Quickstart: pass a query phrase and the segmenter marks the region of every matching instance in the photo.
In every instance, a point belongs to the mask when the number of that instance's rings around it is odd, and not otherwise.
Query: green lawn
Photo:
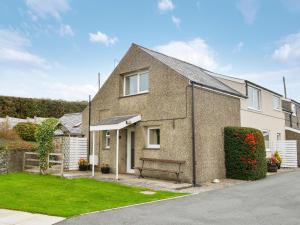
[[[147,189],[142,188],[126,186],[114,183],[97,181],[92,179],[67,179],[59,177],[47,175],[41,175],[25,173],[13,173],[0,175],[0,208],[12,209],[45,214],[65,217],[69,217],[89,212],[108,209],[112,208],[162,199],[178,196],[183,194],[162,191],[158,191],[153,195],[149,195],[141,194],[140,192]]]

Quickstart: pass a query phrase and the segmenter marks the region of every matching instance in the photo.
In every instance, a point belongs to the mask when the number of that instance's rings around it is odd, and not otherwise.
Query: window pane
[[[133,75],[135,76],[131,76],[125,77],[125,95],[132,95],[137,93],[137,75]]]
[[[277,133],[277,141],[280,141],[281,139],[281,133]]]
[[[147,91],[148,91],[149,87],[149,74],[147,73],[143,73],[145,74],[141,74],[140,77],[140,92]]]
[[[149,144],[152,145],[159,145],[160,143],[160,129],[149,129]]]
[[[248,106],[255,109],[260,109],[260,90],[256,89],[252,87],[248,87]]]
[[[296,105],[294,104],[291,105],[291,110],[294,115],[296,115]]]
[[[276,97],[273,98],[273,103],[274,109],[280,109],[280,98]]]
[[[263,131],[263,134],[265,143],[265,147],[268,148],[269,148],[269,132],[267,131]]]
[[[251,108],[255,107],[253,105],[253,88],[249,87],[248,88],[248,99],[249,105],[248,103],[249,107],[253,107]]]

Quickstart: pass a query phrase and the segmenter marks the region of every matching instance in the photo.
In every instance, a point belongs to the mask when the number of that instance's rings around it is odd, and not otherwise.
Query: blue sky
[[[71,0],[6,0],[0,2],[0,95],[52,98],[56,99],[79,100],[87,99],[89,94],[95,94],[97,87],[97,72],[101,73],[102,84],[114,68],[115,62],[119,61],[133,42],[185,60],[213,71],[250,80],[283,94],[282,81],[282,75],[286,76],[289,97],[300,100],[300,0],[229,0],[225,1],[213,0],[159,0],[103,1],[91,0],[87,1]]]

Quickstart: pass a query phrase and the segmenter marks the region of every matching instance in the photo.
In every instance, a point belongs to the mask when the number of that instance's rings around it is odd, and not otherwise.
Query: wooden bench
[[[174,160],[159,159],[149,158],[140,158],[140,159],[142,162],[142,166],[140,167],[134,167],[139,170],[140,173],[139,178],[144,178],[143,173],[142,175],[143,170],[151,171],[164,172],[169,173],[173,173],[175,174],[177,178],[176,181],[179,182],[180,182],[179,177],[181,173],[184,173],[181,171],[181,167],[185,162],[186,161]],[[144,163],[147,162],[155,162],[169,164],[176,164],[177,166],[177,170],[170,170],[164,169],[152,168],[144,167]]]

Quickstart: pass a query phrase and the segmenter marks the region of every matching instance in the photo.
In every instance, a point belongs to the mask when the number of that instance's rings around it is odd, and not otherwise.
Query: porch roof
[[[94,131],[111,130],[118,130],[126,127],[141,120],[141,115],[135,114],[137,115],[131,115],[117,116],[105,119],[96,124],[90,126],[90,131]]]

